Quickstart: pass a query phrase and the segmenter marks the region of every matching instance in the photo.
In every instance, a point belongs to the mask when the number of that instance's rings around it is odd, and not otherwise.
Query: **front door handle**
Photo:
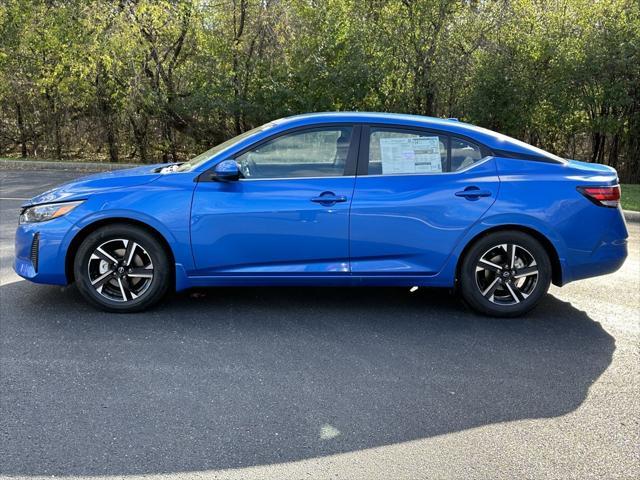
[[[311,199],[312,202],[319,203],[323,205],[329,206],[338,203],[347,202],[347,196],[338,196],[331,192],[324,192],[318,196]]]
[[[463,191],[456,192],[455,195],[459,197],[463,197],[472,200],[476,199],[480,197],[488,197],[492,195],[491,191],[486,190],[482,190],[474,186],[465,188]]]

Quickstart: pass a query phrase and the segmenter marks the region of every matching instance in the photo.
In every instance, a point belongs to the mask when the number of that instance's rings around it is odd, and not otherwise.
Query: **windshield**
[[[213,156],[243,140],[255,134],[269,129],[275,126],[275,122],[271,122],[247,131],[239,135],[227,140],[200,154],[186,162],[181,164],[175,171],[182,172],[191,170],[212,158]]]

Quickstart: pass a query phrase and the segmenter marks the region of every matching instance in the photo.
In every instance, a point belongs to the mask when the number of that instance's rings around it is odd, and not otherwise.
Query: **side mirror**
[[[230,159],[222,161],[215,166],[214,170],[213,179],[217,181],[221,181],[225,182],[230,181],[237,181],[240,177],[240,171],[239,166],[235,160]]]

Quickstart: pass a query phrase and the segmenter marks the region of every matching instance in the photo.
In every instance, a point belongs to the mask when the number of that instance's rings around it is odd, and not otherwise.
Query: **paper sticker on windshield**
[[[439,137],[433,137],[395,138],[386,138],[380,139],[380,149],[383,174],[422,173],[435,173],[442,172],[442,167]]]

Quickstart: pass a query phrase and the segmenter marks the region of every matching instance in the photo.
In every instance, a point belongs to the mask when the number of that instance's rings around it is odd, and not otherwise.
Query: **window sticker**
[[[380,139],[380,149],[383,174],[420,173],[437,173],[442,172],[442,167],[439,137],[435,136],[433,137],[393,138],[384,138]]]

